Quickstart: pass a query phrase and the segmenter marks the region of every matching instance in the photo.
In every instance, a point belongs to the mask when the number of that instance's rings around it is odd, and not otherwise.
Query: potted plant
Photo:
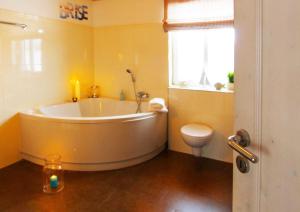
[[[234,72],[229,72],[227,76],[228,78],[228,82],[227,86],[228,90],[234,90]]]

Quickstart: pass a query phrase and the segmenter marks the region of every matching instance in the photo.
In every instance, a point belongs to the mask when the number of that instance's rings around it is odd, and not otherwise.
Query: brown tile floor
[[[53,195],[47,195],[42,193],[41,174],[41,167],[25,161],[19,162],[0,171],[0,211],[84,211],[88,212],[93,211],[140,212],[165,212],[172,211],[176,212],[213,211],[231,211],[232,191],[232,165],[225,163],[203,158],[199,159],[193,157],[189,155],[169,151],[165,151],[155,158],[145,163],[132,167],[115,171],[95,172],[65,172],[65,189],[60,193]]]

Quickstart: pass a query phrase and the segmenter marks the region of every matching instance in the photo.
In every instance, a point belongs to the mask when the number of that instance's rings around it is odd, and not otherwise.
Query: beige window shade
[[[234,17],[234,0],[165,0],[164,23],[164,27],[165,31],[175,30],[180,29],[207,28],[220,27],[228,25],[233,25]]]

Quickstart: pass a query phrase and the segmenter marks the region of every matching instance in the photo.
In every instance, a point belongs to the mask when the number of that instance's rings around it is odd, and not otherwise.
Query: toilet
[[[201,156],[201,148],[209,142],[213,134],[213,129],[205,125],[201,124],[187,124],[189,125],[184,125],[181,129],[181,134],[183,139],[186,144],[192,147],[192,152],[194,156],[199,157]]]

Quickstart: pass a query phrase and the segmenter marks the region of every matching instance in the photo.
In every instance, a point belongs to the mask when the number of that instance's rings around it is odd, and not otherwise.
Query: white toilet
[[[213,134],[213,129],[205,125],[199,124],[190,124],[183,126],[181,129],[181,134],[185,143],[190,146],[192,147],[192,152],[194,156],[199,157],[201,156],[201,148],[209,142]]]

